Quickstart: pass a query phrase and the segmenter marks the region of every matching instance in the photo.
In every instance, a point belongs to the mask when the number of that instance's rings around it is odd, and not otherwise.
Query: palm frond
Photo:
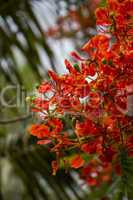
[[[82,187],[79,187],[78,183],[74,180],[70,173],[64,174],[64,170],[59,172],[56,176],[52,176],[51,173],[51,169],[50,164],[51,160],[48,154],[48,150],[43,146],[36,145],[32,143],[21,135],[15,134],[14,136],[8,135],[6,139],[5,138],[1,138],[1,142],[0,149],[1,155],[0,155],[3,160],[7,159],[10,164],[12,168],[14,173],[18,176],[22,183],[30,199],[37,200],[41,199],[66,200],[70,200],[71,198],[71,194],[73,194],[73,199],[82,200],[86,197],[85,193],[83,193]]]

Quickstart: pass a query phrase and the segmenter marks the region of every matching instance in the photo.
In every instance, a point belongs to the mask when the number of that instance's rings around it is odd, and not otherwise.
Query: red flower
[[[81,174],[84,179],[85,177],[86,182],[90,185],[89,186],[93,187],[94,186],[98,186],[105,182],[109,182],[108,183],[111,181],[112,167],[110,163],[106,163],[104,164],[102,163],[98,160],[91,160],[89,164],[82,169],[82,173]]]
[[[110,19],[109,18],[109,13],[107,8],[97,8],[95,13],[96,15],[96,21],[97,25],[110,25],[111,23]]]
[[[81,146],[81,150],[86,153],[88,154],[101,153],[102,151],[102,147],[103,149],[102,144],[102,138],[98,138],[96,139],[92,139],[94,140],[87,142],[89,143],[85,143]]]
[[[83,166],[85,162],[81,156],[80,155],[76,155],[71,161],[71,164],[70,164],[72,168],[76,168],[75,169],[79,168]]]
[[[56,134],[57,133],[61,132],[63,128],[63,124],[62,124],[61,120],[54,118],[52,120],[51,118],[48,122],[48,125],[52,131],[53,130]]]
[[[89,136],[93,135],[91,136],[96,135],[99,133],[99,130],[96,126],[92,121],[87,119],[88,120],[86,120],[83,122],[78,122],[77,120],[76,127],[76,131],[77,135],[82,136],[88,136],[91,135]]]
[[[58,77],[55,72],[51,71],[50,69],[48,73],[50,77],[50,78],[55,81],[58,81]]]
[[[39,112],[43,110],[48,110],[49,106],[49,101],[45,100],[44,100],[41,98],[35,98],[37,99],[33,100],[32,104],[33,102],[33,106],[32,111],[37,112]]]
[[[45,93],[51,90],[51,84],[47,82],[43,81],[45,82],[42,82],[38,89],[39,93]]]
[[[66,67],[69,71],[70,73],[74,74],[78,73],[77,72],[75,69],[68,60],[65,59],[64,64],[65,62]]]
[[[83,46],[82,50],[88,53],[92,58],[92,60],[97,58],[99,62],[99,59],[101,63],[101,60],[109,48],[109,39],[110,41],[109,37],[105,36],[107,35],[100,34],[95,36]]]
[[[30,129],[29,130],[30,133],[40,139],[42,139],[49,136],[49,127],[43,124],[40,124],[36,125],[32,125]]]

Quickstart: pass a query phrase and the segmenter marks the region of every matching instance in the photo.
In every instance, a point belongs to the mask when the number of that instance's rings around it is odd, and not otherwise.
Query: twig
[[[0,124],[4,125],[12,123],[16,123],[17,122],[26,120],[30,118],[31,118],[31,114],[29,114],[29,115],[16,118],[8,120],[3,120],[1,121],[0,119]]]

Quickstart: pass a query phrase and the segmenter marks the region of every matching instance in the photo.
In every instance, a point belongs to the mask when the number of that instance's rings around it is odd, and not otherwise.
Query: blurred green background
[[[32,92],[36,84],[40,83],[43,79],[47,78],[47,70],[52,69],[60,73],[64,73],[65,69],[63,63],[64,58],[69,57],[69,52],[79,48],[91,37],[96,34],[94,11],[100,2],[97,0],[5,0],[0,0],[0,96],[0,182],[0,200],[39,200],[43,199],[50,200],[98,200],[102,199],[107,200],[108,198],[104,196],[108,189],[107,185],[101,188],[90,192],[90,188],[79,178],[78,173],[71,171],[67,174],[62,170],[55,176],[51,176],[51,169],[50,164],[53,155],[50,155],[45,147],[37,145],[35,140],[26,131],[28,126],[34,121],[30,113],[24,98]]]

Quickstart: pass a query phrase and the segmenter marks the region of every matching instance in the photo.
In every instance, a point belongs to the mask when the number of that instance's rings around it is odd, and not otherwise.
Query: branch
[[[0,119],[0,124],[5,125],[6,124],[15,123],[21,121],[27,120],[27,119],[31,118],[31,114],[29,114],[29,115],[16,118],[9,120],[3,120],[1,121]]]

